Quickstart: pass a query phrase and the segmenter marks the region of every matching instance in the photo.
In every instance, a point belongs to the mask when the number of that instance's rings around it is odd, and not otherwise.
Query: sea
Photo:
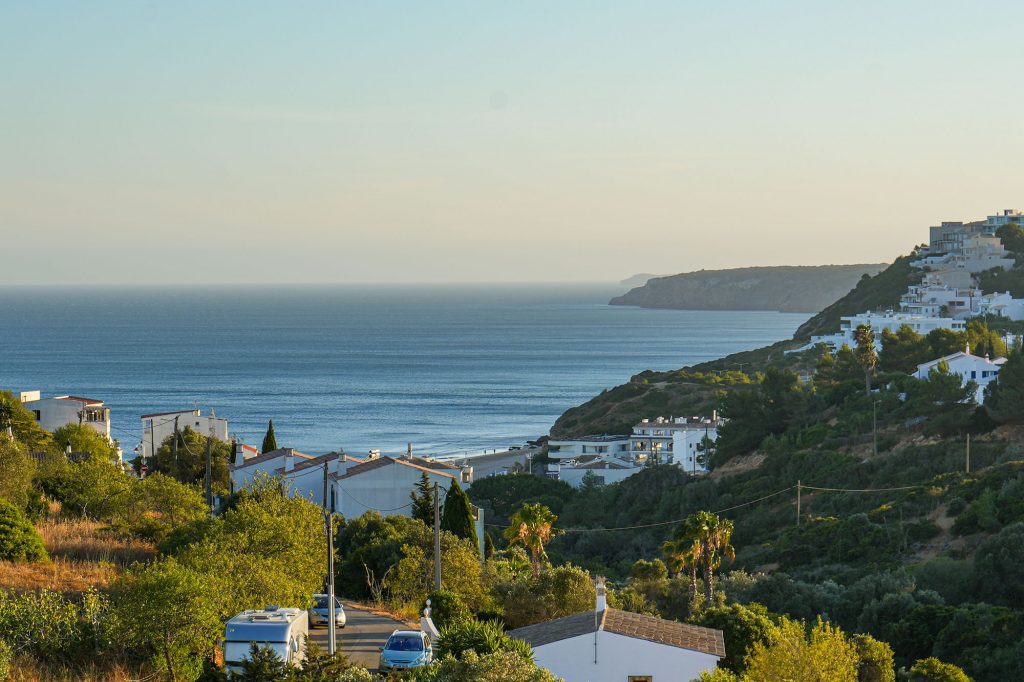
[[[229,419],[229,430],[244,442],[260,446],[269,419],[273,419],[279,445],[314,454],[341,449],[357,455],[369,451],[404,452],[409,442],[420,455],[475,454],[519,444],[547,433],[559,414],[646,369],[669,370],[789,338],[808,315],[772,312],[655,310],[606,305],[624,287],[604,284],[560,284],[556,285],[419,285],[107,287],[0,287],[0,387],[13,391],[39,390],[46,396],[71,394],[103,400],[111,409],[112,433],[128,456],[141,440],[141,414],[196,408]]]

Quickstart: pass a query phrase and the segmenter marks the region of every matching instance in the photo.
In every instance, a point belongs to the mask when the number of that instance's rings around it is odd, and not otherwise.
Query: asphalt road
[[[408,629],[408,625],[388,617],[373,614],[345,603],[344,605],[347,621],[346,628],[336,630],[339,650],[349,656],[354,663],[375,671],[379,660],[379,649],[395,629]],[[323,650],[327,651],[328,627],[323,625],[310,629],[310,638],[321,646]]]

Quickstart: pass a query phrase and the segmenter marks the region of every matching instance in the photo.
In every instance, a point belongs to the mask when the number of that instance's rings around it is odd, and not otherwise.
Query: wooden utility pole
[[[433,494],[434,510],[434,587],[435,591],[441,591],[441,561],[440,528],[440,518],[439,495],[438,483],[435,482]]]
[[[878,453],[877,424],[877,409],[879,401],[873,401],[872,423],[873,425],[873,443],[872,452],[873,456],[877,457]]]
[[[970,436],[969,432],[966,436],[965,459],[965,473],[970,474]]]
[[[796,508],[797,520],[797,525],[800,526],[801,516],[801,493],[802,487],[799,479],[796,486],[797,492]]]

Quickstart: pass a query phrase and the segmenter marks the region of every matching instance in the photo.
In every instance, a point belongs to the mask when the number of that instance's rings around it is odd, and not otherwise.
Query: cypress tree
[[[467,495],[461,488],[457,480],[453,479],[450,487],[445,497],[444,506],[441,521],[441,529],[449,531],[458,537],[470,540],[474,548],[478,553],[478,538],[470,502]]]
[[[433,497],[432,486],[426,473],[422,471],[420,480],[416,485],[410,495],[412,501],[411,514],[412,518],[420,520],[429,526],[433,525]]]
[[[273,422],[269,419],[268,429],[263,440],[261,452],[269,452],[278,449],[278,444],[277,446]]]

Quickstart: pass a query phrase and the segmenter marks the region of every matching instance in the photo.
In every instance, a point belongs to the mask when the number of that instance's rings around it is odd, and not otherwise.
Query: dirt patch
[[[712,480],[718,480],[727,476],[735,475],[747,472],[759,468],[766,458],[765,454],[758,452],[751,453],[753,454],[733,458],[724,464],[712,470],[709,476]]]

